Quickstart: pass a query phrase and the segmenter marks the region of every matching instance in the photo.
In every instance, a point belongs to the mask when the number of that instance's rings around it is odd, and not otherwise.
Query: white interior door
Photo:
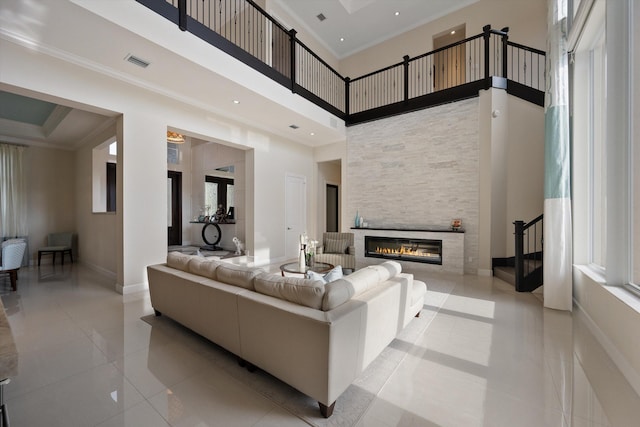
[[[286,174],[285,205],[285,255],[287,259],[297,258],[299,250],[299,236],[306,231],[306,177],[298,175]]]

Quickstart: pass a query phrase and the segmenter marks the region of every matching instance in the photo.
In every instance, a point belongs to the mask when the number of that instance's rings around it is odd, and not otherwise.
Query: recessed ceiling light
[[[450,34],[453,35],[456,33],[455,29],[454,31],[453,29]]]
[[[234,105],[235,104],[239,104],[241,102],[238,100],[233,100]]]
[[[341,37],[340,40],[342,42],[345,40],[344,37]]]
[[[310,135],[313,136],[316,134],[313,132],[311,132]]]
[[[399,10],[398,12],[397,10],[395,13],[395,16],[399,16],[400,14]]]

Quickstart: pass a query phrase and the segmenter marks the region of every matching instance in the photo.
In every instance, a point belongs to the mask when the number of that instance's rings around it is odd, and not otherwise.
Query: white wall
[[[26,149],[26,164],[28,193],[27,200],[28,210],[27,215],[29,235],[28,243],[29,257],[32,262],[37,262],[37,255],[38,247],[46,246],[47,240],[47,234],[55,232],[76,232],[75,185],[76,179],[74,153],[70,151],[31,146]],[[47,256],[42,259],[43,264],[51,263],[53,257]]]
[[[116,127],[115,123],[101,132],[85,145],[75,152],[76,178],[74,189],[76,197],[75,211],[77,220],[75,225],[78,235],[78,245],[82,263],[106,275],[115,281],[117,269],[117,216],[115,212],[93,213],[93,206],[92,187],[94,162],[93,158],[93,148],[114,136],[116,132]],[[104,170],[104,162],[99,168]]]
[[[253,188],[255,205],[253,222],[255,228],[253,253],[249,254],[254,257],[254,261],[258,264],[263,264],[269,260],[273,262],[286,260],[285,239],[286,230],[285,217],[285,178],[287,174],[292,174],[306,177],[307,185],[307,204],[306,208],[307,216],[307,230],[316,230],[316,212],[314,208],[317,195],[314,177],[315,173],[315,164],[313,160],[313,150],[309,147],[280,140],[274,137],[264,136],[255,140],[254,154],[254,174]]]

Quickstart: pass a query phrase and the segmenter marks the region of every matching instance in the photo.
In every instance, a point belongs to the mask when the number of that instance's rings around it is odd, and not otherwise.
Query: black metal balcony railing
[[[482,33],[453,44],[413,58],[406,56],[402,62],[354,79],[345,78],[297,38],[295,30],[288,30],[269,15],[252,0],[135,0],[177,24],[184,31],[188,31],[229,54],[351,124],[362,122],[479,95],[479,90],[495,86],[505,88],[509,93],[540,105],[544,103],[545,71],[545,52],[508,41],[508,27],[498,31],[485,26]]]

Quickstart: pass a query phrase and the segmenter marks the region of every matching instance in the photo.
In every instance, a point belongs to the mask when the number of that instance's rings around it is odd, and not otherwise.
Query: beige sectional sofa
[[[295,277],[283,277],[265,272],[259,268],[240,266],[216,260],[170,252],[166,263],[147,267],[151,302],[157,315],[164,314],[235,354],[244,362],[257,366],[318,401],[322,413],[326,418],[331,415],[336,400],[423,307],[426,285],[414,279],[411,274],[402,273],[400,264],[392,261],[364,268],[331,283]]]

